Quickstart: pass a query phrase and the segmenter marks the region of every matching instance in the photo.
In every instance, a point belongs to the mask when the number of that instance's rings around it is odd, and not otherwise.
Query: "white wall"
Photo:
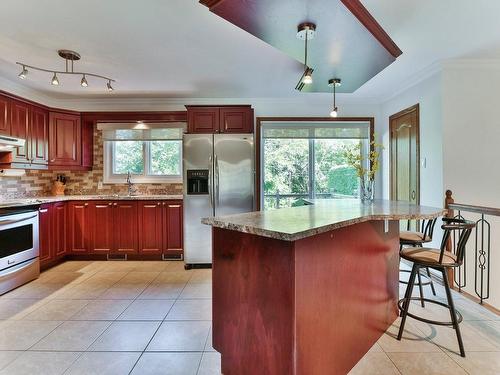
[[[500,82],[500,63],[470,62],[468,63],[450,63],[443,71],[443,115],[444,157],[443,163],[444,177],[444,187],[452,190],[456,203],[462,203],[500,208],[500,96],[499,92]],[[491,223],[491,242],[492,246],[491,269],[491,297],[488,303],[500,308],[500,217],[488,217]],[[468,270],[467,291],[474,294],[474,234],[468,248]],[[469,219],[478,219],[478,216],[463,211],[464,216]]]
[[[422,205],[441,207],[444,199],[443,182],[442,120],[441,99],[442,94],[441,83],[441,74],[437,73],[403,92],[399,93],[392,99],[382,104],[382,115],[383,131],[382,136],[385,148],[383,155],[383,178],[384,184],[383,197],[389,200],[390,188],[389,172],[390,168],[389,141],[389,117],[393,114],[419,103],[420,123],[420,201]]]

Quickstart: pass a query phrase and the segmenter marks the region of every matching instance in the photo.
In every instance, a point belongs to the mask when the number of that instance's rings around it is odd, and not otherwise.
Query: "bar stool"
[[[418,247],[422,247],[424,243],[432,242],[434,227],[438,218],[426,220],[421,220],[420,231],[410,231],[410,221],[408,221],[407,227],[407,231],[400,231],[400,253],[402,250],[403,246]],[[428,281],[423,281],[420,272],[417,275],[418,281],[415,285],[419,287],[421,306],[425,307],[423,291],[423,286],[430,285],[433,295],[436,296],[436,292],[434,287],[429,268],[425,267]],[[412,271],[406,270],[400,270],[400,272],[405,272],[409,273]],[[407,284],[409,283],[401,279],[400,283]]]
[[[409,261],[413,262],[413,265],[408,285],[405,293],[405,297],[398,302],[398,306],[401,311],[402,318],[397,339],[401,340],[407,316],[426,323],[447,326],[452,326],[455,330],[460,350],[461,357],[465,357],[465,353],[460,331],[459,324],[462,320],[461,314],[455,309],[447,274],[447,269],[459,267],[463,262],[466,245],[472,230],[476,226],[474,222],[459,219],[443,218],[443,223],[442,228],[444,231],[440,249],[436,249],[423,247],[410,247],[402,249],[401,253],[401,257]],[[411,300],[419,300],[419,298],[411,297],[416,277],[420,269],[426,267],[441,271],[448,304],[439,301],[428,299],[423,299],[427,302],[432,303],[448,308],[450,312],[451,322],[436,321],[427,319],[408,312]],[[446,251],[446,246],[449,240],[452,231],[459,231],[459,239],[456,248],[455,254]]]

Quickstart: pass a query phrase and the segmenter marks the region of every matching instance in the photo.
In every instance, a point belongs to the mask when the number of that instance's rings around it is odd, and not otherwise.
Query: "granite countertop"
[[[374,220],[428,219],[441,216],[447,211],[439,208],[420,206],[404,202],[381,200],[377,200],[370,204],[365,204],[353,199],[326,199],[324,200],[310,200],[313,205],[254,212],[218,217],[203,218],[202,223],[216,227],[278,239],[289,241],[294,241],[321,233],[358,223]]]
[[[64,196],[57,196],[39,197],[19,199],[0,200],[0,208],[29,206],[32,205],[38,205],[46,203],[51,203],[65,201],[99,200],[183,200],[183,195],[136,195],[132,196],[124,195],[66,195]]]

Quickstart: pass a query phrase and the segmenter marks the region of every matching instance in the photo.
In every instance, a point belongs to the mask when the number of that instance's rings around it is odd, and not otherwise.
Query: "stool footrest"
[[[415,282],[414,285],[417,286],[421,285],[423,286],[430,285],[432,284],[432,280],[426,275],[425,274],[421,274],[421,277],[426,279],[429,281],[422,281],[422,283]],[[399,280],[399,283],[406,284],[407,286],[408,282],[409,281]],[[411,270],[401,270],[398,272],[402,272],[411,273]]]
[[[429,324],[433,324],[445,326],[454,326],[453,322],[444,321],[436,321],[432,320],[413,314],[408,311],[406,315],[412,318]],[[445,307],[449,310],[451,310],[450,306],[445,303],[431,299],[423,298],[425,302],[436,304]],[[407,298],[403,298],[398,301],[398,308],[403,312],[403,305]],[[456,311],[457,320],[458,324],[462,322],[463,318],[459,311]],[[415,297],[411,297],[409,301],[421,301],[422,298]]]

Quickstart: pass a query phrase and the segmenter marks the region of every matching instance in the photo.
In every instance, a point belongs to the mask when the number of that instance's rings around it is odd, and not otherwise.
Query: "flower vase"
[[[363,203],[372,203],[374,199],[374,180],[370,180],[368,179],[362,178],[360,184],[360,198]]]

